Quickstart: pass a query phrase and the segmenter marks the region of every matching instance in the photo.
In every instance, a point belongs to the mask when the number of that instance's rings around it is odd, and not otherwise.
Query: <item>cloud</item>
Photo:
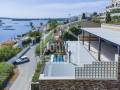
[[[22,3],[14,2],[6,2],[0,3],[0,14],[1,16],[12,17],[33,17],[38,18],[38,17],[42,18],[47,17],[66,17],[69,15],[67,14],[77,15],[82,13],[83,12],[89,12],[100,11],[104,9],[105,9],[105,8],[109,3],[109,1],[105,0],[96,0],[96,1],[94,0],[94,3],[93,1],[91,2],[86,2],[70,3],[60,3],[56,2],[52,3],[44,3],[46,4],[36,3],[34,2],[33,4],[31,3],[26,4],[27,2],[23,4]],[[13,0],[15,1],[17,0]]]

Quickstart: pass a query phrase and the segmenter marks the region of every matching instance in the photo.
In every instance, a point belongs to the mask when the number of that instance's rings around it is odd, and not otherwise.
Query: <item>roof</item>
[[[106,40],[116,44],[119,45],[120,45],[120,31],[118,30],[111,29],[101,28],[82,28],[82,30],[86,31],[97,36],[102,38]]]

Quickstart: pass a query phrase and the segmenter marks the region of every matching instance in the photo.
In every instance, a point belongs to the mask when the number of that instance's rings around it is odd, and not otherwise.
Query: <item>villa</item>
[[[39,78],[39,82],[37,83],[33,83],[32,86],[32,90],[120,90],[119,84],[120,80],[120,38],[120,32],[118,29],[114,28],[109,28],[102,25],[102,27],[92,28],[81,28],[82,32],[83,33],[79,35],[78,40],[79,41],[70,41],[64,42],[65,54],[59,55],[61,54],[51,55],[51,59],[46,63],[43,71],[40,75]],[[119,26],[120,25],[116,26],[119,27]]]

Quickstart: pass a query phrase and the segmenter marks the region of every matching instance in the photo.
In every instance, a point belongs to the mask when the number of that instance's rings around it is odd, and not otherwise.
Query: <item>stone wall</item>
[[[39,84],[32,84],[32,89],[30,90],[120,90],[120,83],[117,81],[105,81],[97,80],[99,81],[95,80],[41,80],[40,79]]]

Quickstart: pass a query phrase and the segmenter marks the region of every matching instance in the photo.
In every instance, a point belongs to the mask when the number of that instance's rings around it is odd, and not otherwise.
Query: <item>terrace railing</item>
[[[75,70],[75,78],[77,79],[81,79],[96,80],[117,80],[118,78],[118,63],[116,62],[94,62],[91,64],[87,64],[82,67],[76,67]]]

